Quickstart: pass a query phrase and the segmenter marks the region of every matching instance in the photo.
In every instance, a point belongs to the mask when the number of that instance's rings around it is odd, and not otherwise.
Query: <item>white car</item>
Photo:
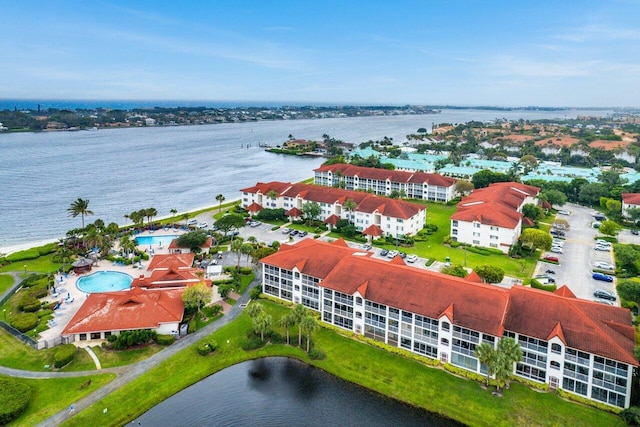
[[[399,254],[400,253],[396,250],[391,250],[393,251],[389,251],[387,255],[387,258],[393,258]]]
[[[418,259],[417,255],[413,254],[411,254],[407,256],[406,259],[407,262],[412,263],[416,262]]]
[[[198,220],[194,218],[187,220],[187,225],[196,225],[198,222]]]
[[[203,229],[208,227],[208,223],[206,222],[199,222],[201,223],[197,223],[197,228]]]
[[[596,251],[603,251],[610,252],[611,248],[607,246],[600,245],[596,245],[595,248]]]
[[[594,265],[596,268],[606,270],[615,270],[615,266],[613,264],[606,262],[595,262]]]
[[[611,245],[611,243],[607,241],[599,239],[597,240],[595,240],[596,245],[610,247]]]
[[[564,210],[559,210],[557,213],[561,215],[569,215],[571,214],[570,211]]]
[[[560,247],[552,247],[550,252],[555,253],[561,254],[563,253],[563,249]]]

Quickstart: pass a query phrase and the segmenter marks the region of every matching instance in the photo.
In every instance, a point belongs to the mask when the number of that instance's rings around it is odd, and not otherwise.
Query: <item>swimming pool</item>
[[[170,244],[172,240],[178,237],[177,235],[158,235],[156,236],[139,236],[135,238],[135,240],[138,246],[149,246],[155,247],[160,245],[166,247]]]
[[[86,276],[84,276],[79,278],[76,284],[77,288],[86,293],[94,293],[119,291],[129,289],[133,278],[129,275],[125,273],[114,271],[99,271]]]

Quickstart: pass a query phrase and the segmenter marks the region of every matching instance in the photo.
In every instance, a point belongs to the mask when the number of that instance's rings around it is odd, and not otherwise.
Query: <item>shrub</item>
[[[45,288],[41,287],[36,287],[38,288],[33,288],[27,293],[34,298],[42,298],[47,296],[49,291]]]
[[[254,335],[256,334],[250,333],[240,344],[241,348],[246,351],[256,350],[265,346],[268,340],[262,341],[260,336]]]
[[[10,325],[21,332],[24,333],[35,328],[38,324],[39,319],[35,313],[20,313],[13,316],[10,320]]]
[[[211,351],[212,351],[209,343],[205,342],[204,343],[200,343],[196,348],[197,351],[199,355],[205,356],[211,353]]]
[[[253,271],[251,267],[240,267],[239,272],[242,275],[250,275]]]
[[[592,407],[609,412],[618,413],[622,412],[622,408],[615,407],[589,399],[585,397],[579,396],[573,393],[565,391],[561,389],[557,389],[558,394],[562,397],[566,399],[581,403]]]
[[[3,377],[5,378],[0,378],[0,389],[2,392],[0,395],[0,425],[5,425],[19,417],[27,408],[32,398],[32,390],[28,385],[16,379]]]
[[[172,344],[175,340],[174,336],[170,335],[162,334],[158,334],[155,339],[155,341],[158,345],[167,346]]]
[[[22,251],[18,251],[8,255],[6,258],[9,262],[16,262],[36,259],[40,257],[40,254],[37,248],[32,248]]]
[[[314,348],[310,350],[309,354],[309,358],[312,360],[323,360],[326,358],[326,354],[322,351]]]
[[[157,334],[155,331],[142,329],[140,330],[124,331],[119,334],[116,339],[112,341],[112,345],[114,349],[118,350],[122,350],[132,346],[147,344],[149,341],[156,340]]]
[[[450,244],[450,245],[452,248],[456,248],[462,245],[461,244],[460,242],[452,241]]]
[[[60,368],[67,365],[74,359],[77,349],[73,344],[66,344],[58,346],[54,355],[54,368]]]
[[[252,300],[256,300],[260,298],[262,291],[261,287],[257,286],[253,288],[252,288],[250,292],[250,299]]]
[[[43,309],[37,312],[36,314],[38,318],[41,318],[53,314],[53,310],[47,308],[43,308]]]
[[[620,416],[627,425],[634,426],[640,426],[640,407],[633,406],[623,410],[620,414]]]
[[[556,284],[550,283],[552,284],[545,285],[541,284],[538,280],[532,278],[530,284],[532,288],[540,289],[545,291],[554,292],[557,288]]]
[[[18,305],[18,308],[26,312],[35,312],[39,310],[41,306],[41,304],[39,300],[27,294],[21,298],[21,299]]]
[[[194,333],[197,329],[197,323],[195,319],[191,319],[193,320],[189,321],[188,326],[187,333],[192,334],[190,333]]]

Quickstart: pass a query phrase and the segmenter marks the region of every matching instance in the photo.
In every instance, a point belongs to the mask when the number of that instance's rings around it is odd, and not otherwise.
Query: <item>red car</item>
[[[558,263],[559,262],[559,258],[555,256],[546,256],[542,259],[546,261],[554,262]]]

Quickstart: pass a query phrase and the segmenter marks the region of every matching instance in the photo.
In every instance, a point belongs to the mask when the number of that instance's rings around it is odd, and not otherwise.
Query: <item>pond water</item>
[[[234,365],[207,378],[162,402],[134,421],[131,425],[166,426],[330,426],[460,426],[455,422],[383,396],[337,378],[323,371],[293,359],[281,358],[266,358]]]

